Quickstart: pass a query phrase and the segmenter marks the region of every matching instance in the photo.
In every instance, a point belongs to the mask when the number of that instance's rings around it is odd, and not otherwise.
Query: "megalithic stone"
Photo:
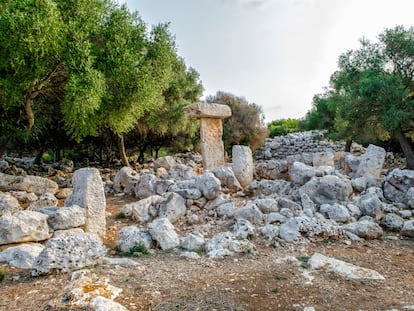
[[[203,161],[204,170],[210,170],[214,168],[222,166],[225,164],[224,155],[224,145],[222,139],[223,130],[222,127],[222,120],[231,116],[231,111],[230,106],[212,103],[196,103],[185,107],[185,116],[200,119],[200,128],[201,150]]]

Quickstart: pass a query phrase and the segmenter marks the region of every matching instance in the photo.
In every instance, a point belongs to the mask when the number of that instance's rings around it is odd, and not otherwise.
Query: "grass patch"
[[[277,274],[273,277],[277,280],[286,280],[287,278],[283,275]]]
[[[4,279],[6,274],[6,272],[4,268],[0,266],[0,281],[1,283]]]
[[[277,288],[275,288],[271,291],[275,294],[278,294],[279,292],[279,288],[276,287]]]
[[[308,269],[309,267],[308,260],[311,258],[308,256],[298,256],[295,258],[301,262],[301,267],[304,269]]]
[[[131,256],[138,257],[150,254],[149,250],[141,243],[139,244],[138,244],[129,249],[129,251],[125,252],[120,252],[119,254],[120,256],[133,257]]]
[[[125,219],[126,217],[126,215],[122,212],[118,212],[116,215],[116,219]]]

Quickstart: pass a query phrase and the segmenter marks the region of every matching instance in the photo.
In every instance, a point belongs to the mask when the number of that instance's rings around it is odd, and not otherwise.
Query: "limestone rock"
[[[236,222],[234,225],[233,231],[233,235],[237,238],[242,239],[246,239],[253,236],[255,232],[255,227],[248,220],[241,218],[237,219],[236,218]]]
[[[75,309],[84,308],[90,310],[101,311],[108,310],[127,310],[126,308],[122,308],[112,301],[122,292],[122,289],[113,286],[109,284],[109,278],[99,278],[89,270],[80,270],[72,273],[68,285],[65,286],[63,293],[49,303],[50,306],[55,309]]]
[[[106,232],[106,202],[103,184],[99,172],[96,168],[83,168],[75,171],[72,181],[73,185],[73,193],[65,200],[65,206],[70,206],[77,205],[85,209],[86,223],[85,228],[86,232],[90,232],[98,234],[98,236],[103,237]]]
[[[148,228],[151,235],[153,239],[157,242],[161,249],[168,249],[177,247],[180,244],[178,235],[175,231],[174,227],[171,223],[167,218],[158,218],[148,224]]]
[[[347,278],[352,279],[363,279],[382,280],[386,279],[382,275],[377,272],[373,270],[364,268],[333,258],[327,257],[319,253],[315,253],[308,261],[308,263],[312,269],[318,270],[322,270],[328,272],[334,272]]]
[[[200,118],[205,118],[222,119],[227,118],[231,116],[231,111],[230,106],[213,103],[197,103],[189,105],[185,109],[185,113],[187,117]]]
[[[280,209],[280,207],[278,205],[278,201],[272,198],[264,198],[262,199],[255,199],[253,202],[259,209],[262,213],[267,214],[274,212],[278,212]]]
[[[385,198],[393,202],[402,203],[408,206],[411,199],[412,204],[413,202],[413,190],[410,189],[414,187],[414,170],[401,170],[397,168],[393,170],[388,174],[384,183],[383,188]],[[413,208],[414,204],[409,205]]]
[[[334,220],[338,222],[348,222],[351,218],[349,211],[346,207],[342,205],[337,203],[333,203],[332,205],[328,204],[322,204],[320,208],[320,213],[323,214],[326,218]]]
[[[384,148],[373,145],[369,145],[364,155],[361,156],[360,162],[358,168],[356,172],[355,177],[360,177],[364,176],[375,179],[379,178],[384,162],[386,153]]]
[[[214,199],[218,196],[221,189],[221,184],[219,179],[215,177],[213,173],[207,171],[202,174],[204,175],[199,176],[196,181],[197,186],[203,195],[205,197],[209,200],[213,200]]]
[[[49,193],[54,194],[58,191],[58,187],[59,188],[57,183],[49,179],[38,176],[29,175],[22,178],[18,183],[13,186],[13,190],[17,190],[35,193],[37,195],[41,195],[45,193]]]
[[[253,179],[254,167],[253,159],[251,149],[247,146],[237,145],[232,146],[232,167],[234,174],[242,187],[244,188],[252,183]]]
[[[17,199],[13,196],[8,193],[4,193],[0,192],[0,217],[7,213],[11,213],[12,214],[17,212],[22,209]]]
[[[58,199],[51,193],[44,193],[35,201],[30,204],[26,210],[30,210],[35,211],[41,208],[51,206],[57,206],[58,202]]]
[[[200,234],[196,234],[190,233],[185,237],[181,243],[181,247],[184,249],[191,251],[193,251],[200,250],[203,246],[205,244],[205,240],[203,236]]]
[[[372,217],[377,220],[381,219],[383,215],[383,205],[381,201],[375,193],[368,193],[361,195],[360,199],[358,203],[360,209],[363,216],[366,215]]]
[[[234,202],[227,202],[229,203],[224,203],[220,205],[216,208],[217,215],[220,217],[232,217],[234,212],[236,211],[236,206]]]
[[[44,246],[40,244],[34,243],[32,244],[21,244],[17,246],[13,246],[6,249],[0,252],[0,262],[7,262],[10,266],[22,269],[31,269],[35,260],[40,253],[44,248]]]
[[[164,201],[160,203],[159,208],[159,217],[164,217],[168,219],[171,223],[175,222],[186,214],[186,208],[185,199],[178,194],[176,193],[171,193]]]
[[[291,167],[289,171],[289,176],[291,181],[294,183],[302,186],[303,185],[311,179],[312,177],[321,175],[321,172],[317,169],[313,167],[307,165],[301,162],[295,161]]]
[[[254,172],[257,179],[269,179],[273,180],[282,179],[286,179],[288,171],[288,164],[287,160],[283,159],[273,159],[266,161],[257,161],[255,164],[255,170]]]
[[[220,258],[231,255],[234,253],[245,253],[254,252],[255,248],[254,244],[247,240],[237,240],[231,232],[222,232],[213,236],[205,245],[205,249],[209,257],[214,258]]]
[[[163,156],[165,157],[160,157],[155,160],[154,163],[154,168],[156,169],[161,168],[165,168],[167,172],[175,165],[178,164],[172,156]]]
[[[414,237],[414,220],[408,220],[406,221],[405,221],[402,229],[401,230],[401,235],[403,236],[410,237]]]
[[[215,177],[219,179],[222,186],[227,188],[231,191],[236,192],[242,190],[242,186],[240,184],[233,171],[232,167],[228,166],[223,166],[215,168],[211,171],[215,176]]]
[[[85,215],[85,209],[75,205],[72,206],[67,206],[57,209],[55,213],[51,214],[48,219],[49,225],[55,230],[64,230],[84,226],[86,222]]]
[[[32,211],[20,211],[12,215],[7,213],[0,218],[0,245],[15,243],[37,241],[42,241],[51,237],[47,221],[48,216],[38,212]]]
[[[14,197],[18,200],[20,204],[29,204],[37,200],[38,198],[38,196],[36,194],[32,193],[28,193],[25,191],[9,191],[8,193]]]
[[[38,256],[33,266],[32,275],[35,276],[46,274],[56,270],[64,272],[81,269],[87,266],[91,266],[102,262],[103,258],[106,253],[106,249],[96,234],[90,233],[83,233],[85,234],[73,235],[65,235],[50,239],[47,243],[45,248]]]
[[[260,197],[273,197],[285,196],[291,193],[294,189],[294,185],[290,182],[283,180],[262,180],[258,181],[254,181],[247,187],[243,190],[249,195]]]
[[[349,180],[332,175],[329,175],[318,178],[319,177],[314,177],[301,188],[316,204],[332,204],[336,202],[344,202],[348,200],[352,193],[352,188],[351,183]]]
[[[143,245],[146,249],[150,249],[154,247],[154,243],[152,239],[151,235],[148,230],[144,230],[139,228],[135,226],[126,226],[121,229],[117,234],[117,240],[116,244],[118,249],[122,252],[127,252],[135,246]]]
[[[135,192],[135,196],[140,199],[143,199],[151,196],[155,194],[156,194],[156,185],[157,179],[155,175],[151,174],[144,174],[142,175],[141,175],[137,184],[136,183]]]
[[[196,173],[193,168],[184,164],[176,164],[170,168],[169,174],[173,179],[178,180],[185,180],[196,179],[198,175]]]
[[[396,214],[392,213],[388,213],[390,214],[386,214],[381,220],[380,225],[387,230],[399,232],[402,228],[404,224],[404,219]]]
[[[359,220],[359,221],[342,226],[342,227],[344,231],[348,231],[358,236],[359,237],[366,239],[377,239],[383,236],[383,231],[382,229],[378,224],[371,221],[365,220]]]
[[[127,166],[126,166],[122,168],[121,168],[115,176],[114,179],[114,185],[113,185],[115,192],[122,192],[126,194],[131,195],[135,193],[135,188],[139,180],[139,175],[136,171],[131,168]]]
[[[267,224],[261,228],[261,232],[264,237],[269,240],[271,240],[279,236],[280,231],[279,226],[270,224]]]
[[[334,160],[334,152],[331,148],[323,152],[319,152],[313,153],[312,162],[313,167],[327,166],[331,167],[335,167]]]
[[[131,216],[133,220],[134,220],[140,223],[145,223],[150,221],[158,215],[159,205],[164,199],[164,198],[158,195],[154,195],[141,200],[137,202],[127,204],[123,206],[121,210],[127,217]]]
[[[234,211],[233,215],[235,219],[244,219],[254,224],[261,224],[263,221],[263,214],[254,203],[249,203],[244,206]]]

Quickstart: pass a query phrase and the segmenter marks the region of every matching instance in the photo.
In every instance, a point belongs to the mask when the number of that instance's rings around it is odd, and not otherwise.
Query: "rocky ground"
[[[331,241],[288,243],[271,247],[264,238],[257,237],[252,241],[256,246],[256,252],[231,256],[223,259],[211,259],[202,254],[201,259],[189,259],[180,257],[180,250],[157,250],[149,254],[130,258],[138,263],[138,266],[116,265],[99,265],[90,269],[100,278],[109,277],[110,284],[124,290],[115,300],[130,310],[405,310],[414,309],[414,239],[402,238],[395,234],[386,234],[382,239],[357,242]],[[58,273],[41,277],[32,277],[29,270],[21,270],[3,265],[6,271],[5,279],[0,284],[0,310],[59,310],[49,306],[49,302],[59,296],[67,283],[70,273]],[[311,270],[306,261],[315,253],[319,253],[351,263],[361,267],[372,269],[383,275],[386,280],[353,280],[332,272]],[[120,227],[132,224],[126,219],[117,219],[116,215],[124,204],[136,199],[126,196],[121,197],[107,196],[108,214],[107,221],[108,229],[105,244],[110,250],[111,257],[120,257],[114,248],[115,233]],[[186,223],[176,224],[176,231],[186,232]],[[220,223],[224,227],[218,229],[225,231],[226,223]]]

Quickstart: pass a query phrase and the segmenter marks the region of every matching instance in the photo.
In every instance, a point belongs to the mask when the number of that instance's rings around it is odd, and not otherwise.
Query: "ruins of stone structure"
[[[205,170],[210,170],[214,168],[222,166],[225,164],[224,155],[224,145],[222,139],[222,120],[231,116],[231,110],[229,106],[212,103],[196,103],[186,107],[185,110],[186,116],[200,119],[200,129],[201,151],[203,159],[203,165]]]

